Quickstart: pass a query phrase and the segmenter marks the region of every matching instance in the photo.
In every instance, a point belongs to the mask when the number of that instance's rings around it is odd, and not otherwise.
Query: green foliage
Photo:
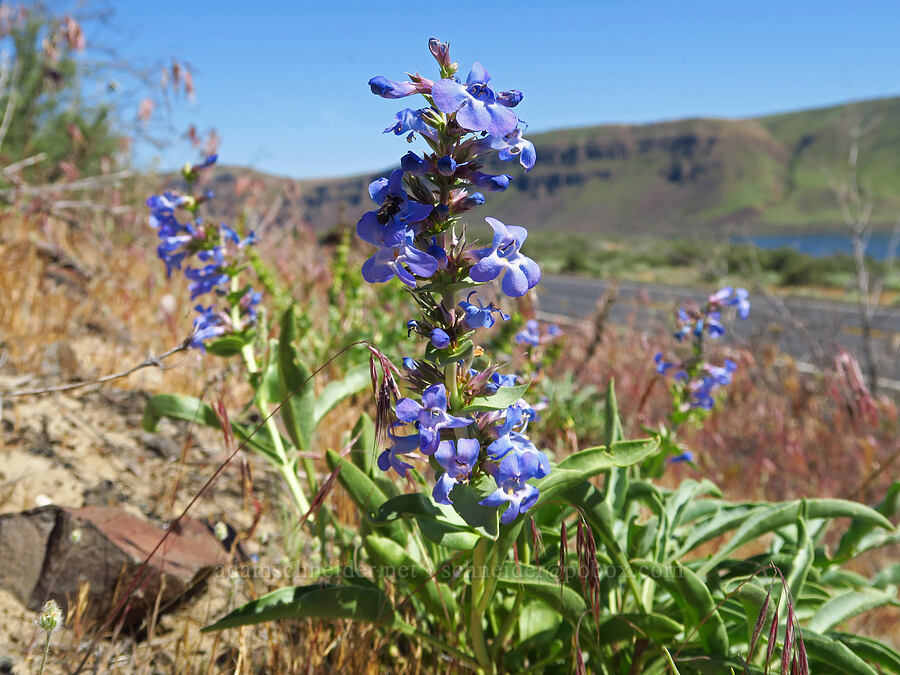
[[[487,671],[536,669],[570,671],[579,657],[595,672],[690,673],[721,672],[762,672],[765,658],[798,658],[802,650],[816,672],[900,672],[900,655],[885,644],[836,631],[850,617],[886,605],[898,605],[896,585],[846,572],[841,566],[869,547],[894,541],[897,531],[888,519],[896,512],[899,483],[876,509],[838,499],[811,499],[772,504],[727,502],[712,483],[687,480],[673,490],[654,486],[640,474],[644,461],[659,450],[655,441],[623,441],[614,392],[607,392],[604,424],[607,446],[584,450],[560,461],[549,476],[536,483],[542,494],[528,524],[518,520],[490,534],[466,510],[435,505],[426,493],[389,495],[378,485],[370,463],[363,468],[329,452],[328,464],[365,517],[363,528],[368,575],[357,569],[342,587],[325,587],[330,595],[344,589],[348,598],[336,604],[329,594],[318,609],[308,602],[294,602],[312,587],[287,588],[239,608],[206,630],[214,630],[275,619],[338,616],[346,618],[359,597],[363,577],[372,602],[357,619],[378,623],[385,602],[377,589],[390,582],[415,609],[418,627],[400,629],[459,663]],[[837,556],[829,555],[822,543],[832,528],[845,532]],[[769,537],[765,554],[740,554],[746,545],[759,542]],[[724,543],[711,553],[700,553],[707,542],[724,538]],[[604,490],[590,482],[597,475],[603,476]],[[785,647],[788,620],[791,638]],[[777,617],[779,624],[764,631]]]
[[[104,104],[91,104],[85,98],[82,68],[71,46],[58,35],[59,19],[39,4],[25,10],[24,20],[12,22],[9,34],[1,42],[11,50],[12,58],[9,87],[0,92],[0,118],[9,107],[11,114],[8,130],[2,144],[4,163],[9,164],[44,152],[46,160],[24,170],[23,175],[29,182],[50,182],[62,177],[61,161],[69,162],[84,174],[100,173],[102,162],[115,156],[119,150],[120,136],[116,131],[111,108]]]

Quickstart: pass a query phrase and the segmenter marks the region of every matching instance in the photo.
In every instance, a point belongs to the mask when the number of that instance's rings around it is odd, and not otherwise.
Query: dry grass
[[[138,205],[132,214],[114,217],[94,215],[71,222],[39,212],[10,211],[0,216],[0,292],[6,300],[0,306],[3,388],[48,384],[93,377],[133,365],[182,341],[191,325],[185,283],[167,279],[155,254],[155,234],[143,224],[144,212]],[[740,351],[741,368],[723,405],[700,427],[680,434],[699,458],[699,474],[711,478],[732,498],[777,499],[806,494],[845,496],[874,502],[890,478],[877,472],[897,446],[897,407],[888,399],[877,400],[878,422],[864,419],[833,378],[801,375],[788,358],[756,345]],[[174,614],[148,620],[148,639],[136,640],[127,634],[100,641],[88,664],[102,672],[240,672],[382,672],[387,662],[395,672],[421,672],[426,659],[419,644],[348,622],[287,622],[202,636],[198,630],[225,611],[286,582],[224,575],[212,578],[208,592]],[[175,355],[164,370],[149,367],[102,391],[4,401],[4,416],[18,430],[40,431],[39,418],[64,412],[82,423],[51,428],[58,457],[37,472],[62,471],[72,485],[73,500],[98,472],[59,469],[63,462],[87,462],[82,453],[106,447],[96,437],[116,438],[137,426],[140,409],[117,408],[104,391],[178,392],[225,402],[232,416],[239,416],[251,392],[236,369],[228,369],[220,359],[193,353]],[[556,364],[555,372],[576,371],[580,383],[604,387],[613,376],[629,435],[639,435],[641,424],[655,424],[666,415],[666,395],[659,383],[644,397],[656,376],[648,357],[666,337],[627,330],[608,330],[590,362],[581,366],[594,335],[569,333],[565,360]],[[186,450],[176,462],[147,459],[140,447],[116,442],[126,468],[110,462],[116,481],[135,501],[146,500],[154,517],[165,520],[178,514],[222,459],[222,439],[193,427],[171,426],[165,431]],[[296,228],[263,235],[260,256],[271,264],[284,288],[303,302],[319,331],[331,284],[330,249],[319,246],[310,231]],[[248,542],[264,563],[314,556],[309,543],[290,535],[292,521],[276,479],[262,460],[250,457],[256,496],[263,512],[258,533],[269,534],[268,542]],[[253,522],[252,503],[244,499],[239,468],[233,465],[191,515],[214,519],[226,517],[240,529]],[[317,454],[340,447],[366,401],[364,396],[334,410],[318,436]],[[19,656],[34,654],[30,614],[0,593],[5,630],[19,639],[4,647]],[[52,657],[53,668],[64,668],[83,657],[93,634],[90,625],[64,631]],[[42,488],[22,479],[0,509],[24,508]],[[340,489],[331,493],[329,505],[343,523],[354,524],[359,514]],[[885,635],[890,614],[854,624],[864,632]],[[65,449],[64,437],[81,429],[94,440]],[[699,475],[694,469],[678,466],[665,480]],[[341,551],[328,550],[320,563],[340,564]],[[8,442],[2,452],[16,452],[18,446]],[[339,373],[336,364],[324,377]]]

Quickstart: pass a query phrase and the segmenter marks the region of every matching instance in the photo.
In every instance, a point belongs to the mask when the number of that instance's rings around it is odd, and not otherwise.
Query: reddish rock
[[[144,562],[165,534],[165,530],[116,508],[91,506],[78,509],[49,506],[19,513],[0,515],[0,586],[12,592],[25,606],[36,611],[52,596],[65,609],[77,597],[80,584],[84,581],[90,583],[86,618],[103,621],[138,575],[141,579],[130,599],[126,624],[137,623],[152,611],[158,595],[160,612],[170,610],[202,588],[202,583],[217,566],[227,562],[227,553],[202,522],[187,518],[181,521],[142,571]]]

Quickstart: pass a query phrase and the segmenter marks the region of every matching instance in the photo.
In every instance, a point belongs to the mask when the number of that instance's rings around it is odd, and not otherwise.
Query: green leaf
[[[252,343],[253,335],[229,334],[218,338],[205,344],[206,351],[220,357],[231,357],[241,353],[241,351],[245,345]]]
[[[355,586],[330,586],[311,585],[283,588],[263,596],[236,609],[218,621],[203,628],[202,633],[284,619],[318,618],[323,619],[350,619],[373,623],[391,623],[394,610],[389,600],[380,590]]]
[[[720,547],[698,571],[701,576],[707,574],[718,564],[742,546],[769,532],[775,531],[797,520],[801,510],[801,500],[776,504],[765,508],[748,518],[727,543]],[[891,523],[882,515],[870,507],[850,501],[838,499],[810,499],[806,501],[809,519],[849,517],[872,523],[888,530],[893,530]]]
[[[729,647],[728,632],[714,600],[705,583],[694,572],[677,562],[670,566],[662,566],[648,561],[633,561],[632,565],[644,575],[663,586],[669,592],[684,614],[686,627],[696,629],[704,648],[712,654],[727,656]],[[690,634],[690,630],[685,631]]]
[[[608,448],[617,442],[624,440],[624,433],[618,411],[617,403],[614,386],[614,380],[611,378],[608,384],[604,409],[605,435],[605,443]]]
[[[315,406],[315,394],[311,371],[301,360],[294,344],[296,333],[293,304],[284,313],[281,319],[281,329],[278,344],[278,368],[279,400],[289,398],[279,411],[284,421],[286,430],[295,447],[304,452],[310,450],[315,424],[314,412]]]
[[[900,674],[900,653],[883,643],[865,636],[836,633],[835,638],[849,647],[853,653],[869,661],[877,664],[895,674]]]
[[[329,383],[324,387],[315,401],[313,417],[314,426],[318,426],[326,414],[332,410],[335,406],[345,399],[359,392],[370,385],[370,371],[368,365],[356,368],[347,373],[343,379]]]
[[[367,474],[372,474],[375,457],[374,456],[377,451],[375,437],[375,428],[374,423],[369,415],[364,412],[360,414],[351,434],[351,438],[357,438],[351,450],[351,459],[355,465]]]
[[[843,593],[832,598],[823,604],[807,624],[809,629],[818,633],[823,633],[856,615],[884,605],[900,605],[896,599],[896,592],[890,593],[875,590],[862,589]]]
[[[846,560],[853,557],[862,551],[860,547],[868,534],[874,529],[874,524],[854,519],[841,539],[834,556],[836,560]],[[894,481],[889,488],[883,500],[876,506],[875,510],[890,519],[900,511],[900,481]]]
[[[829,667],[834,671],[847,675],[877,675],[876,671],[858,656],[853,653],[845,644],[834,639],[819,634],[807,627],[802,630],[802,637],[807,649],[808,658],[811,663],[818,663]],[[813,668],[811,672],[817,672]]]
[[[427,495],[420,493],[398,495],[388,500],[370,517],[374,523],[388,523],[403,517],[414,518],[423,534],[431,540],[449,549],[471,551],[481,535],[464,521],[460,515],[449,506],[435,504]]]
[[[390,539],[373,534],[366,537],[365,545],[371,559],[374,564],[392,568],[392,577],[399,583],[406,587],[411,594],[420,598],[433,616],[450,620],[457,614],[456,601],[449,587],[436,581],[433,574],[411,557],[401,545]]]
[[[793,559],[790,572],[786,580],[792,597],[797,599],[801,597],[806,580],[815,557],[812,539],[808,535],[806,520],[807,502],[803,501],[801,505],[800,514],[797,524],[797,540],[799,546]],[[787,601],[786,596],[782,596],[783,600]]]
[[[713,516],[691,526],[675,557],[679,558],[703,543],[716,538],[729,531],[736,529],[746,522],[754,513],[770,508],[764,505],[748,504],[724,505]]]
[[[473,398],[470,404],[456,412],[453,413],[458,416],[466,415],[475,412],[480,412],[505,409],[512,405],[522,397],[526,392],[530,384],[519,385],[506,387],[500,387],[497,392],[488,396],[478,397]]]
[[[493,539],[497,539],[499,530],[499,508],[490,506],[484,506],[478,503],[494,491],[493,479],[483,474],[475,482],[467,484],[458,483],[449,494],[453,509],[462,519],[466,523],[484,536]]]
[[[687,507],[691,504],[697,502],[699,497],[711,494],[715,496],[721,496],[719,489],[711,481],[704,479],[700,482],[689,479],[682,482],[679,486],[665,501],[669,528],[673,531],[679,527],[684,519]]]
[[[377,511],[382,504],[387,501],[387,497],[368,475],[351,462],[346,461],[340,455],[329,449],[326,453],[326,461],[330,470],[333,471],[339,467],[338,480],[350,496],[359,509],[366,513]],[[383,532],[396,542],[403,543],[408,539],[408,534],[400,522],[391,522],[383,525]]]
[[[540,567],[507,561],[502,564],[497,578],[499,584],[509,587],[520,587],[529,595],[542,601],[557,611],[574,626],[581,620],[588,608],[581,595],[569,587],[561,584],[551,573]]]
[[[568,457],[558,464],[549,475],[535,483],[541,494],[538,505],[548,503],[562,493],[607,469],[632,465],[637,463],[654,452],[657,446],[654,439],[615,443],[609,450],[602,447],[586,449]]]
[[[440,367],[455,363],[458,361],[468,359],[471,355],[474,349],[474,343],[469,339],[465,339],[454,349],[439,349],[429,342],[426,348],[424,358],[428,361]]]

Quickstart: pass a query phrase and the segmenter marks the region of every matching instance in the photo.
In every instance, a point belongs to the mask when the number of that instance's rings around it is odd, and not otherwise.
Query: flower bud
[[[444,176],[453,176],[457,168],[457,162],[450,156],[444,156],[436,161],[436,166],[439,173]]]

